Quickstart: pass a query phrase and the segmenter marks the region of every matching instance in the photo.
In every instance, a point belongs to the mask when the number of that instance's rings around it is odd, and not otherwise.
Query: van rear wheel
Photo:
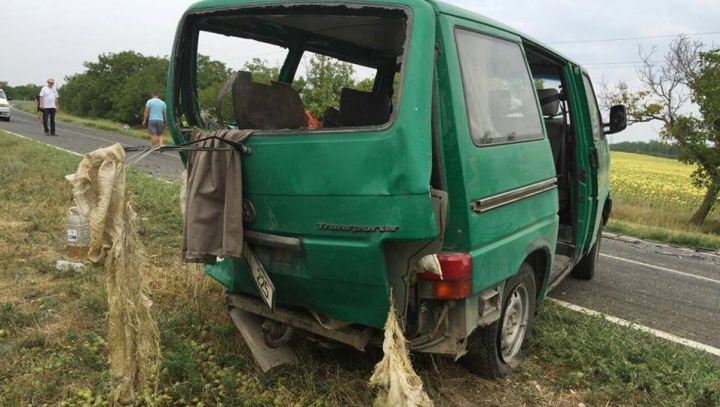
[[[463,360],[471,372],[487,378],[504,378],[512,370],[520,366],[526,355],[529,335],[533,324],[536,305],[536,293],[534,273],[532,267],[527,263],[523,263],[518,273],[507,280],[503,292],[503,310],[500,319],[486,327],[478,330],[470,336],[468,343],[468,353]]]
[[[603,227],[601,223],[598,230],[598,234],[595,243],[591,249],[580,261],[573,269],[570,273],[572,277],[583,280],[592,280],[594,276],[596,267],[598,261],[600,250]]]

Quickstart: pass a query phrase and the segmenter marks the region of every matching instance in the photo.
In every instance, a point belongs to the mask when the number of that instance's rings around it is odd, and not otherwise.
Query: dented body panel
[[[302,238],[302,252],[286,256],[262,247],[255,247],[276,288],[276,304],[299,306],[342,320],[347,320],[378,328],[383,327],[388,311],[388,277],[383,246],[385,241],[420,241],[438,238],[435,215],[428,190],[432,163],[426,159],[431,153],[430,133],[431,83],[427,80],[427,67],[433,65],[435,16],[432,8],[426,2],[398,1],[393,7],[406,7],[412,18],[406,58],[409,62],[402,76],[402,101],[392,121],[387,125],[370,130],[267,133],[256,132],[245,144],[252,148],[252,154],[243,157],[243,178],[244,198],[251,202],[256,211],[255,222],[245,225],[247,230]],[[249,294],[258,294],[243,259],[226,259],[206,271],[229,290]],[[212,1],[199,3],[189,12],[248,5],[263,7],[263,3],[246,1]],[[177,87],[167,97],[171,102],[170,110],[178,108]],[[181,139],[177,121],[171,130],[177,142]],[[381,2],[366,1],[350,6],[358,8],[360,3],[383,6]]]

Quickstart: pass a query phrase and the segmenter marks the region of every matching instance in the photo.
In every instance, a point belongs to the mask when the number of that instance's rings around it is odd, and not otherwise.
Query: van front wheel
[[[506,281],[503,294],[503,310],[500,319],[486,327],[478,330],[470,336],[467,346],[469,353],[463,358],[470,372],[489,378],[503,378],[512,370],[520,366],[526,355],[528,338],[533,324],[536,305],[536,294],[534,273],[532,267],[528,263],[523,263],[518,273]]]

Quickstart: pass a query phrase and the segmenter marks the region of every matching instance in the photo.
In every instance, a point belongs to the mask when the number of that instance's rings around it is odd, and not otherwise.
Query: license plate
[[[255,254],[251,247],[244,241],[243,250],[243,256],[250,270],[261,296],[266,304],[274,311],[275,288],[269,276]]]

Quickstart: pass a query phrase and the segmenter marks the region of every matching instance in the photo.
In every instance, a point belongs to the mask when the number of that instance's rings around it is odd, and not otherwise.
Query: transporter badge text
[[[318,223],[318,229],[328,231],[346,232],[357,233],[366,233],[381,232],[394,233],[400,230],[400,226],[363,226],[341,225],[333,225],[321,223]]]

